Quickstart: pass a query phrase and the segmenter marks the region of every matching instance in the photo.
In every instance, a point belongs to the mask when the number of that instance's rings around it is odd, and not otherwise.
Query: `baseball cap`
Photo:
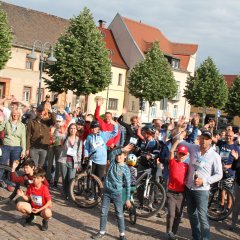
[[[203,131],[202,132],[202,136],[206,136],[209,137],[210,140],[212,138],[212,134],[209,130],[205,130]]]
[[[184,153],[186,155],[189,153],[188,148],[185,146],[178,146],[177,151],[179,153]]]
[[[46,98],[50,98],[50,95],[48,94],[47,93]]]
[[[45,111],[44,110],[44,109],[42,105],[38,105],[36,110],[39,112]]]

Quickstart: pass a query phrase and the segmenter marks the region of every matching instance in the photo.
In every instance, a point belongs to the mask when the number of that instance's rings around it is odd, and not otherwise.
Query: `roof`
[[[226,81],[228,87],[230,87],[235,79],[236,79],[238,75],[223,75]]]
[[[122,17],[122,18],[126,25],[130,33],[140,49],[143,53],[146,53],[151,47],[154,42],[158,40],[160,47],[164,54],[172,56],[180,59],[180,69],[185,70],[187,70],[188,65],[190,58],[190,56],[195,54],[197,52],[198,46],[197,44],[174,43],[174,42],[169,41],[160,30],[154,27],[147,25],[143,23],[132,20],[125,17]]]
[[[35,40],[39,40],[44,43],[48,41],[51,45],[56,43],[61,34],[63,34],[69,25],[69,20],[45,13],[30,9],[3,2],[0,1],[0,6],[6,13],[9,24],[12,28],[13,36],[13,45],[21,47],[26,47],[31,48]],[[108,54],[112,61],[112,65],[123,68],[128,68],[122,57],[119,51],[113,36],[110,30],[104,29],[99,29],[105,32],[104,41],[106,42],[106,46],[112,54]]]

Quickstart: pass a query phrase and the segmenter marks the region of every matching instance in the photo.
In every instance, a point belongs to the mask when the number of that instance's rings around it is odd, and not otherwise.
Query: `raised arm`
[[[103,104],[103,100],[99,99],[98,99],[94,115],[95,119],[99,122],[100,126],[101,130],[102,128],[103,123],[104,125],[104,121],[101,119],[100,114],[100,108],[102,105]]]

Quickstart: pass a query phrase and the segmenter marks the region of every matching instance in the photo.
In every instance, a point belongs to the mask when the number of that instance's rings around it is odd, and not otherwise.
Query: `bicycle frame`
[[[152,175],[151,171],[152,173],[152,169],[144,169],[146,170],[140,171],[140,173],[143,172],[142,173],[139,177],[136,182],[136,185],[138,185],[141,181],[142,180],[147,176],[145,183],[144,195],[142,196],[145,198],[149,196],[150,189],[149,182],[151,179]]]

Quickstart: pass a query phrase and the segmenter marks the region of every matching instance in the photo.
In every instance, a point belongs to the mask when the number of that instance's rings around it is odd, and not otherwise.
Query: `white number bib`
[[[104,141],[100,138],[98,139],[97,140],[97,141],[92,143],[93,148],[95,149],[103,145],[104,145]]]

